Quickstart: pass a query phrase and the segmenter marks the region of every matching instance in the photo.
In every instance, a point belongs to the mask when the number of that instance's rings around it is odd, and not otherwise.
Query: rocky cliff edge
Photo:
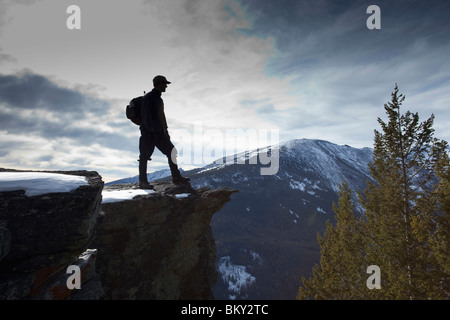
[[[30,196],[24,190],[0,191],[0,300],[28,299],[47,300],[78,299],[83,300],[108,299],[156,299],[160,300],[181,299],[213,299],[212,288],[216,281],[216,248],[210,225],[213,214],[221,209],[235,191],[225,188],[213,190],[206,188],[196,190],[188,186],[176,186],[169,182],[155,183],[155,190],[126,200],[116,198],[112,201],[105,201],[105,194],[132,193],[138,190],[135,184],[118,185],[106,187],[97,172],[76,171],[52,173],[85,177],[87,183],[71,191],[53,192]],[[80,278],[80,288],[73,287],[72,280],[77,274],[70,271],[73,266],[78,267]],[[18,172],[14,170],[0,169],[0,174],[7,171]]]

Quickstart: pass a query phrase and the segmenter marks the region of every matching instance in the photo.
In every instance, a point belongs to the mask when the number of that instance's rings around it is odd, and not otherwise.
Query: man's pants
[[[139,161],[139,181],[147,181],[147,162],[151,157],[154,151],[155,147],[159,149],[162,153],[168,157],[169,166],[171,171],[172,175],[179,174],[178,168],[176,162],[176,156],[177,152],[174,146],[171,141],[169,136],[162,133],[150,133],[141,129],[141,136],[139,142],[139,148],[140,152]]]

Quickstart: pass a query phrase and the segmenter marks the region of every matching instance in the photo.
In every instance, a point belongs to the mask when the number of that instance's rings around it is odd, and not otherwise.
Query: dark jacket
[[[144,131],[154,133],[167,133],[167,124],[165,115],[164,110],[164,103],[161,97],[161,92],[155,89],[145,95],[143,101],[141,112],[142,119],[141,130]]]

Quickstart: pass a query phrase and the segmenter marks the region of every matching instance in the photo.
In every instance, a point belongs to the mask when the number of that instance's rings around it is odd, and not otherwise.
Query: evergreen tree
[[[442,214],[429,217],[424,221],[417,220],[413,223],[419,225],[418,230],[431,230],[427,233],[418,233],[418,237],[426,244],[423,249],[423,257],[428,263],[429,268],[427,276],[427,281],[424,282],[428,290],[430,299],[450,299],[450,162],[447,154],[444,154],[440,161],[437,163],[436,170],[439,181],[435,194],[437,202],[438,208]],[[425,224],[425,227],[420,227],[420,224]]]
[[[348,228],[342,214],[336,214],[336,228],[328,223],[324,238],[319,242],[322,250],[321,266],[316,266],[312,279],[303,281],[305,287],[299,290],[299,298],[316,298],[314,293],[322,290],[318,285],[323,284],[337,292],[347,291],[352,292],[353,288],[361,285],[361,280],[347,276],[354,281],[351,285],[337,281],[325,271],[329,263],[344,269],[347,267],[357,273],[357,265],[364,269],[369,265],[376,265],[380,267],[382,284],[381,290],[365,290],[357,297],[367,299],[449,299],[449,211],[450,207],[449,164],[446,142],[433,138],[433,115],[426,121],[420,123],[418,114],[409,112],[401,115],[400,108],[405,98],[395,86],[391,101],[385,105],[388,121],[378,120],[383,132],[375,131],[373,161],[369,166],[373,182],[369,182],[364,194],[359,194],[359,200],[364,209],[364,219],[345,219],[355,221],[355,231],[359,235],[350,235],[339,230],[343,227]],[[336,253],[348,250],[349,245],[356,258],[349,263],[345,257]],[[339,202],[340,207],[339,212],[345,207],[343,198],[349,197],[341,192]],[[348,295],[341,294],[330,298],[348,299]],[[329,243],[336,240],[335,234],[341,235],[336,244]],[[354,239],[359,239],[359,248]],[[344,246],[337,249],[333,246]]]
[[[419,122],[419,116],[408,111],[403,116],[399,110],[405,98],[395,86],[391,102],[384,106],[388,117],[388,122],[378,119],[383,132],[375,131],[375,140],[373,160],[369,167],[375,183],[370,183],[364,196],[359,197],[364,207],[367,221],[365,234],[372,239],[367,239],[366,251],[369,259],[379,266],[383,273],[384,289],[379,293],[382,298],[395,299],[426,299],[430,294],[425,285],[429,281],[430,262],[426,253],[430,251],[426,235],[433,234],[435,227],[432,222],[439,214],[438,202],[435,193],[435,186],[437,177],[435,169],[438,162],[446,153],[446,142],[433,138],[433,115],[424,122]]]
[[[317,235],[321,250],[321,255],[320,266],[316,265],[313,269],[313,278],[307,280],[303,277],[304,288],[300,288],[297,299],[359,299],[364,296],[366,279],[364,266],[361,262],[364,258],[361,244],[363,239],[360,228],[361,223],[354,213],[355,211],[351,191],[347,183],[340,186],[338,206],[333,203],[333,210],[336,214],[336,228],[328,220],[326,230],[323,236]]]

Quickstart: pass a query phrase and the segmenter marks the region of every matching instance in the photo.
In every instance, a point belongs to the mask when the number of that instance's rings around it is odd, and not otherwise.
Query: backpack
[[[141,112],[143,100],[144,96],[138,96],[140,97],[133,98],[127,106],[126,109],[126,117],[133,122],[133,123],[137,125],[141,125],[142,121],[141,116]]]

